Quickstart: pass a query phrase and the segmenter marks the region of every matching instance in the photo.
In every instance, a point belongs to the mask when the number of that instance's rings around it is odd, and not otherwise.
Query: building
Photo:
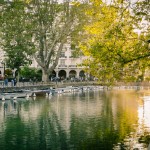
[[[61,57],[59,59],[58,65],[57,65],[52,74],[53,77],[60,77],[64,79],[73,77],[78,78],[83,78],[85,77],[85,73],[82,66],[79,66],[85,58],[83,55],[79,55],[76,57],[73,56],[73,54],[75,50],[71,49],[71,46],[68,44],[66,44],[63,49],[61,53]],[[40,67],[35,60],[33,60],[31,66],[32,67],[36,68],[40,68]]]
[[[66,45],[62,52],[61,51],[61,56],[59,60],[59,62],[56,68],[55,69],[56,77],[61,77],[68,78],[73,77],[77,78],[81,78],[85,77],[85,72],[84,74],[83,67],[81,66],[79,66],[85,58],[82,54],[77,56],[78,57],[73,56],[73,54],[75,50],[71,49],[71,47],[70,46],[66,44]]]
[[[63,49],[61,53],[61,57],[60,58],[58,64],[53,72],[52,76],[55,77],[60,77],[64,79],[73,77],[78,78],[84,78],[85,76],[85,74],[82,66],[79,66],[79,64],[81,64],[83,59],[85,59],[86,58],[82,55],[75,57],[73,57],[73,52],[76,51],[70,48],[72,47],[68,44],[66,44]],[[5,64],[3,63],[4,59],[4,53],[1,49],[0,51],[0,63],[1,61],[0,66],[0,73],[3,77],[4,74]],[[40,67],[34,59],[33,60],[31,66],[32,67],[41,69],[40,68]]]

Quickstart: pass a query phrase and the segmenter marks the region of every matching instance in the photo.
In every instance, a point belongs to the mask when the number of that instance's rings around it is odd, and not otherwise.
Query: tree
[[[25,16],[24,7],[23,3],[19,2],[14,2],[10,3],[2,3],[1,11],[2,17],[1,16],[1,21],[3,25],[1,29],[1,33],[2,33],[1,37],[2,39],[1,44],[2,42],[2,48],[6,53],[7,57],[6,58],[6,65],[13,69],[14,68],[20,69],[20,66],[22,66],[29,63],[30,62],[30,58],[27,56],[33,53],[32,48],[34,45],[30,42],[32,38],[31,35],[27,34],[25,31],[25,22],[24,18]]]
[[[87,15],[89,16],[89,20],[88,24],[84,27],[85,31],[84,37],[86,34],[86,38],[80,45],[81,49],[88,58],[82,63],[87,66],[86,71],[94,76],[98,77],[100,81],[106,82],[111,84],[116,81],[126,81],[124,80],[131,81],[135,81],[140,74],[143,74],[143,70],[149,65],[148,60],[145,66],[146,59],[149,60],[150,53],[147,47],[147,44],[145,44],[146,38],[142,33],[139,38],[138,34],[135,32],[135,28],[138,23],[135,16],[131,13],[131,7],[129,3],[125,1],[115,1],[111,4],[107,4],[101,1],[93,0],[92,1],[89,9],[85,10]]]
[[[70,0],[65,0],[61,3],[57,0],[31,0],[25,1],[15,0],[10,3],[3,6],[3,18],[2,16],[3,24],[3,31],[4,49],[7,54],[11,54],[16,51],[21,53],[21,56],[27,60],[31,58],[30,55],[34,58],[42,69],[42,80],[46,82],[49,80],[49,76],[56,66],[57,66],[60,55],[66,43],[70,40],[69,37],[74,30],[75,30],[78,25],[79,20],[78,19],[77,12],[80,6],[78,3],[71,3]],[[13,42],[13,47],[12,45]],[[10,59],[9,55],[8,56]]]
[[[32,68],[27,66],[23,66],[25,67],[21,68],[20,72],[20,76],[27,79],[28,80],[32,79],[33,80],[35,78],[39,80],[40,81],[41,81],[41,77],[40,70],[36,69],[38,68]]]
[[[149,25],[150,20],[149,16],[150,14],[150,10],[149,12],[150,8],[150,4],[149,6],[150,1],[148,0],[141,0],[143,1],[138,1],[133,5],[134,7],[133,6],[133,11],[136,16],[137,20],[138,18],[139,23],[141,23],[141,21],[145,20],[145,22],[146,20]],[[149,29],[148,25],[147,27]]]

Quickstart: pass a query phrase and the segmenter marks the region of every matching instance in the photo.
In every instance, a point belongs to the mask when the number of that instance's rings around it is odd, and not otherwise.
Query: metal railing
[[[46,82],[48,83],[40,82],[16,82],[18,83],[14,86],[11,82],[8,82],[7,86],[4,82],[5,81],[0,81],[0,88],[14,87],[25,87],[34,86],[38,86],[42,85],[45,86],[43,85],[53,84],[53,82]]]

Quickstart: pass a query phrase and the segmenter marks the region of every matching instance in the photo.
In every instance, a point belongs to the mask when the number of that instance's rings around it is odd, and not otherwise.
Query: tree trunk
[[[43,70],[42,71],[42,81],[45,83],[49,82],[49,73],[47,71]]]

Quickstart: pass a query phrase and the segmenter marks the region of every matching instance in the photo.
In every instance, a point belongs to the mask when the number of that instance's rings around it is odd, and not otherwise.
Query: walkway
[[[88,85],[92,85],[95,83],[91,82],[64,82],[66,83],[62,82],[51,82],[47,83],[41,82],[23,82],[25,83],[21,82],[18,82],[16,86],[12,86],[10,81],[7,87],[5,86],[3,85],[5,84],[0,84],[0,93],[3,92],[7,92],[15,90],[26,89],[30,90],[37,89],[44,89],[52,87],[55,88],[59,87],[74,86],[81,86]]]

